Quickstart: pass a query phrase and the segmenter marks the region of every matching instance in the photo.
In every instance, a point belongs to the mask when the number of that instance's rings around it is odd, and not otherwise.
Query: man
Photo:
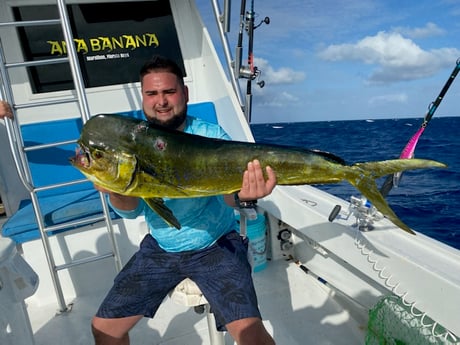
[[[275,344],[262,322],[252,281],[251,268],[247,260],[247,240],[243,240],[234,230],[236,225],[232,208],[236,203],[258,199],[270,194],[276,184],[276,175],[270,167],[266,167],[267,181],[258,161],[248,162],[247,168],[242,177],[242,186],[236,197],[232,195],[198,198],[165,200],[166,205],[172,210],[182,225],[181,231],[170,227],[151,210],[142,199],[115,194],[96,186],[98,190],[108,193],[111,206],[123,217],[134,218],[143,213],[151,231],[143,240],[138,251],[118,275],[113,286],[92,321],[93,334],[97,345],[129,344],[128,331],[144,316],[153,317],[167,293],[187,276],[196,282],[213,308],[217,329],[228,331],[239,345]],[[221,127],[187,115],[188,90],[184,83],[181,69],[173,61],[157,56],[144,65],[140,73],[143,110],[148,121],[189,133],[211,137],[230,139]]]

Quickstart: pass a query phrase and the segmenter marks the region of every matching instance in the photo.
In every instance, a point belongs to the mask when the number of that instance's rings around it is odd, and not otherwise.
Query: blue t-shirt
[[[118,210],[111,205],[114,210],[122,217],[132,219],[144,213],[146,221],[149,227],[151,235],[156,239],[160,247],[169,252],[178,252],[202,249],[208,247],[216,242],[220,237],[236,228],[236,222],[233,209],[226,204],[222,195],[217,196],[193,198],[173,199],[164,199],[165,205],[170,209],[181,224],[181,230],[168,226],[141,198],[138,206],[135,210],[129,211]],[[207,122],[194,117],[188,116],[186,120],[186,124],[184,132],[208,137],[230,140],[229,136],[219,125]]]

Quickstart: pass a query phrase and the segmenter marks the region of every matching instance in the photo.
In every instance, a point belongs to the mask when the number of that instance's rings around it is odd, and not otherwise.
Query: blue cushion
[[[46,227],[57,225],[72,221],[83,221],[88,220],[87,224],[95,223],[90,219],[102,214],[102,206],[99,194],[94,188],[90,190],[75,191],[60,195],[50,195],[43,197],[39,200],[41,211],[44,216],[44,222]],[[18,210],[3,226],[2,235],[11,238],[17,243],[22,243],[40,238],[40,234],[38,228],[31,200],[22,200]],[[63,229],[48,232],[48,236],[76,228],[70,226]],[[118,218],[117,214],[112,211],[110,213],[112,219]]]
[[[69,158],[75,156],[76,143],[36,150],[28,151],[27,156],[33,181],[34,187],[41,187],[54,184],[69,182],[85,178],[82,173],[69,164]],[[36,145],[47,144],[78,139],[82,126],[82,122],[80,118],[69,119],[45,122],[33,124],[28,124],[21,126],[22,135],[25,147],[30,147]],[[38,193],[43,196],[60,194],[92,188],[92,186],[74,185],[40,192]]]
[[[40,206],[44,218],[45,226],[52,226],[78,220],[87,220],[102,213],[102,206],[99,195],[90,182],[83,183],[37,192]],[[29,151],[27,155],[34,185],[40,187],[77,180],[85,178],[79,171],[69,164],[69,158],[75,155],[76,144],[68,144],[57,147]],[[82,126],[81,118],[76,118],[22,125],[21,129],[25,147],[71,140],[75,140],[79,137]],[[24,200],[20,202],[19,210],[3,224],[2,235],[11,238],[18,243],[23,243],[40,237],[39,231],[32,204],[30,200]],[[215,108],[212,102],[189,104],[188,114],[217,124]],[[144,119],[142,109],[120,113],[124,115]],[[50,232],[54,234],[75,228],[69,227],[62,230]],[[112,220],[118,217],[115,213],[111,212]]]
[[[202,102],[204,103],[200,103],[192,104],[188,105],[188,109],[187,113],[192,116],[202,119],[209,122],[217,124],[218,122],[215,107],[213,102]]]

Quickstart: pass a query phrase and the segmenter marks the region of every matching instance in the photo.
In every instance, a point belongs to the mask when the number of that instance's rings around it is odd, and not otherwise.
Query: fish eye
[[[95,159],[99,159],[103,158],[103,153],[100,151],[95,151],[93,154],[93,155]]]

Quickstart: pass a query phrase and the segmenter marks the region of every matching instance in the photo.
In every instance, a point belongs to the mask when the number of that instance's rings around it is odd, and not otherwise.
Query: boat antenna
[[[455,78],[460,70],[460,58],[457,58],[456,65],[441,91],[435,101],[429,105],[428,110],[420,127],[416,133],[412,136],[402,151],[399,158],[402,159],[409,159],[413,158],[415,149],[419,139],[422,134],[427,126],[444,97]],[[384,197],[388,195],[393,186],[397,187],[402,176],[402,172],[401,172],[390,175],[388,175],[380,190],[381,193]]]
[[[254,25],[255,14],[254,9],[254,0],[251,0],[250,10],[246,12],[246,0],[241,0],[240,19],[240,25],[235,60],[235,74],[242,78],[247,79],[245,104],[244,105],[244,111],[246,118],[249,123],[251,122],[252,108],[252,80],[253,80],[261,76],[261,72],[254,64],[253,44],[254,40],[254,30],[259,27],[263,23],[268,24],[271,22],[268,16],[257,25]],[[248,35],[248,54],[247,65],[243,66],[242,63],[242,53],[243,31],[246,31]],[[263,81],[258,81],[257,85],[262,88],[266,83]]]

